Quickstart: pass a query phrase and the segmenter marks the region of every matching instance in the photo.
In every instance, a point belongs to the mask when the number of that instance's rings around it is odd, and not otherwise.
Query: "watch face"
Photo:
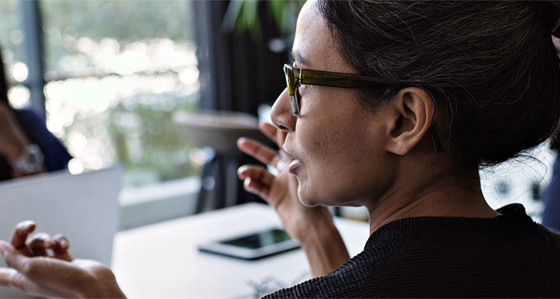
[[[22,156],[16,161],[12,163],[12,168],[17,171],[27,173],[33,173],[39,171],[43,168],[44,157],[42,152],[40,148],[34,144],[30,144],[26,149]]]
[[[31,153],[31,154],[27,156],[27,162],[28,164],[32,164],[32,165],[37,163],[39,160],[37,156],[35,154]]]

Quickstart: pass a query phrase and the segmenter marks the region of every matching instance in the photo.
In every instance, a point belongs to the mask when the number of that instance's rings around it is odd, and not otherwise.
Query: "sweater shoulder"
[[[560,271],[560,235],[551,232],[524,217],[520,216],[506,226],[494,223],[488,226],[494,230],[485,230],[487,223],[483,221],[475,221],[451,219],[418,219],[401,223],[372,234],[363,251],[327,275],[309,280],[295,286],[275,292],[269,297],[330,297],[511,297],[527,296],[534,297],[560,297]],[[470,224],[469,228],[461,227]]]

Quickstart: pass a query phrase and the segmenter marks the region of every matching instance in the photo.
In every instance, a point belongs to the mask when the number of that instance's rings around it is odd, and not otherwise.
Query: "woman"
[[[274,297],[440,297],[490,296],[511,297],[560,297],[560,237],[532,222],[520,205],[507,206],[495,211],[488,206],[481,192],[478,171],[478,166],[498,164],[558,134],[557,123],[560,113],[560,65],[550,34],[557,29],[560,10],[558,3],[496,2],[391,2],[314,0],[306,3],[299,16],[293,49],[295,63],[284,67],[288,86],[273,105],[272,118],[275,127],[263,125],[261,129],[280,144],[288,160],[253,140],[240,139],[239,149],[281,170],[277,177],[258,166],[243,166],[238,172],[248,190],[260,195],[276,208],[288,232],[299,240],[309,259],[314,279],[270,295]],[[0,251],[12,269],[0,271],[0,283],[17,287],[36,294],[63,296],[123,296],[110,270],[90,261],[72,261],[63,238],[25,240],[35,225],[27,223],[18,227],[11,243],[0,243]],[[326,205],[364,205],[369,209],[371,234],[363,252],[350,259],[328,211]],[[38,259],[46,248],[55,248],[54,258]],[[55,271],[63,275],[63,279],[48,274]]]
[[[21,109],[13,109],[9,103],[8,96],[9,84],[0,49],[0,181],[20,177],[32,175],[44,172],[66,169],[68,162],[72,158],[65,148],[57,138],[49,132],[45,124],[45,119],[35,111],[29,108]]]

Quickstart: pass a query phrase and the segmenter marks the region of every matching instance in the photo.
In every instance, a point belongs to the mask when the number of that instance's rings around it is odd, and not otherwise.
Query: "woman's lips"
[[[300,161],[296,159],[291,162],[289,166],[289,171],[291,174],[295,174],[298,168],[302,165]]]
[[[284,143],[283,148],[284,153],[286,154],[288,158],[293,159],[291,163],[289,165],[289,171],[291,174],[295,174],[297,171],[302,165],[303,164],[290,153],[290,148],[288,144],[286,143]]]

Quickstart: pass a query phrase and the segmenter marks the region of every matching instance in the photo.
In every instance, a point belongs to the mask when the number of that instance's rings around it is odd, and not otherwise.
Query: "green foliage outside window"
[[[187,177],[198,174],[199,163],[193,157],[197,150],[192,143],[186,140],[173,120],[172,114],[177,110],[195,111],[198,101],[198,85],[196,65],[195,47],[192,41],[192,18],[190,1],[181,0],[140,1],[136,0],[82,0],[78,1],[44,0],[39,3],[43,14],[46,73],[47,80],[53,80],[46,88],[48,116],[50,127],[68,146],[71,153],[82,161],[86,170],[118,162],[125,167],[124,186],[136,186]]]
[[[271,0],[267,1],[251,0],[230,0],[223,23],[223,27],[227,30],[234,30],[238,32],[248,31],[255,40],[259,40],[261,35],[260,25],[261,21],[259,17],[259,7],[262,3],[266,6],[270,16],[275,22],[280,33],[287,36],[293,34],[295,27],[298,12],[306,1],[304,0]]]

